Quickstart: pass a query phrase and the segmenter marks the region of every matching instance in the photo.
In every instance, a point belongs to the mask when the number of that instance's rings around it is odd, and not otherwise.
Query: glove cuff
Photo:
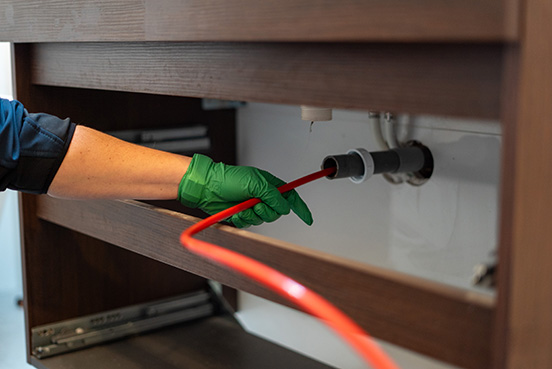
[[[197,207],[203,197],[203,192],[207,182],[208,173],[213,163],[212,159],[206,156],[199,154],[194,154],[189,166],[179,185],[178,196],[178,200],[184,205],[193,208]]]

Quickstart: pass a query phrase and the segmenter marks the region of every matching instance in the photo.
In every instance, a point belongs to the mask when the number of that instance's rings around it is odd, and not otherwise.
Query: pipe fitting
[[[332,167],[336,168],[335,174],[326,178],[332,179],[349,177],[353,183],[361,183],[365,181],[374,174],[389,173],[411,173],[425,181],[431,176],[433,169],[433,158],[429,149],[418,142],[413,141],[410,145],[406,147],[395,148],[387,151],[371,152],[361,148],[350,150],[344,155],[334,155],[328,156],[323,160],[322,167],[324,169]]]
[[[351,181],[355,183],[360,183],[364,182],[371,177],[374,173],[375,164],[371,155],[368,151],[362,148],[353,149],[348,151],[347,155],[356,155],[360,157],[362,161],[363,167],[363,173],[356,175],[350,177]]]
[[[361,148],[349,150],[347,154],[341,155],[334,155],[326,157],[323,161],[322,165],[322,169],[326,169],[331,167],[335,167],[336,171],[332,176],[328,176],[329,179],[342,178],[350,178],[355,183],[361,183],[365,181],[374,174],[374,162],[372,156],[367,150]]]

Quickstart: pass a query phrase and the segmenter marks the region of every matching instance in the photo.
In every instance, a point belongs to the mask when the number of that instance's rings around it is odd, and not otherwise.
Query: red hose
[[[308,313],[317,317],[336,331],[346,341],[351,345],[368,364],[377,369],[398,369],[397,365],[386,355],[376,342],[353,321],[341,311],[319,295],[283,274],[253,259],[213,244],[193,238],[195,234],[222,220],[251,207],[260,202],[260,199],[253,198],[209,217],[191,226],[181,234],[180,241],[185,248],[199,255],[235,270],[267,287],[291,301]],[[328,168],[311,174],[286,184],[278,188],[280,192],[284,193],[309,182],[333,174],[336,168]]]

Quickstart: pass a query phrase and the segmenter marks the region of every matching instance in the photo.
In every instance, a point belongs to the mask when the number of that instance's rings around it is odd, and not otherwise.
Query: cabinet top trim
[[[42,42],[135,41],[249,41],[370,42],[374,41],[427,42],[467,41],[490,42],[515,41],[518,37],[518,0],[379,0],[344,2],[325,0],[280,0],[276,1],[232,0],[221,1],[209,0],[113,0],[75,1],[41,0],[28,1],[0,0],[0,40],[15,42]]]

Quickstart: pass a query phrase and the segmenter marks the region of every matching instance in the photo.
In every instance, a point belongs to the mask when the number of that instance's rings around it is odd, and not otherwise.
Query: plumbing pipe
[[[384,115],[385,139],[390,149],[394,149],[399,147],[396,132],[395,130],[396,120],[394,115],[388,112]]]
[[[350,150],[346,155],[334,155],[326,157],[323,161],[322,168],[327,168],[336,167],[336,172],[327,178],[329,179],[342,178],[349,178],[355,183],[360,183],[365,181],[374,174],[387,173],[420,172],[428,178],[432,174],[433,160],[431,153],[428,148],[422,145],[413,145],[413,146],[397,148],[385,151],[373,152],[368,152],[364,149],[358,149]]]
[[[328,177],[329,179],[340,178],[349,178],[355,183],[362,183],[372,176],[375,172],[375,163],[371,154],[367,150],[359,148],[351,150],[345,155],[339,155],[329,156],[324,159],[322,166],[323,169],[335,167],[336,169],[335,173]]]
[[[364,360],[375,369],[400,369],[397,365],[392,361],[372,338],[350,318],[322,297],[289,277],[253,259],[211,243],[193,238],[195,234],[222,220],[251,207],[260,202],[259,199],[254,198],[224,210],[193,225],[181,233],[180,242],[186,249],[203,257],[235,270],[269,288],[294,303],[305,311],[317,317],[323,322],[328,325],[355,349]],[[279,192],[284,193],[306,183],[332,174],[336,169],[332,167],[321,170],[286,184],[278,188]]]
[[[375,138],[380,149],[385,150],[391,149],[384,138],[384,137],[381,125],[381,116],[379,112],[369,112],[368,119],[372,126],[373,136]]]

